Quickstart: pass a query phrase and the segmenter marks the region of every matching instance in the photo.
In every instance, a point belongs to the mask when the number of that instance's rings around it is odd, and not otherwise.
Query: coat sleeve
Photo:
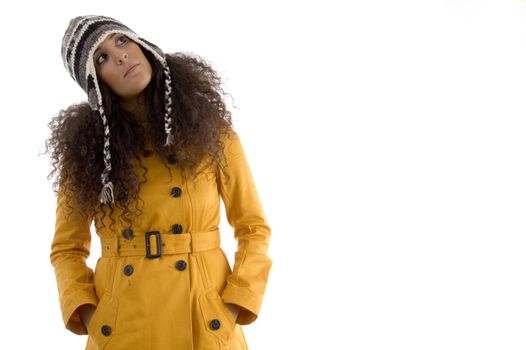
[[[97,306],[98,302],[93,283],[93,270],[87,266],[86,261],[90,253],[91,237],[90,229],[91,219],[77,211],[74,205],[70,205],[66,209],[66,198],[62,190],[58,194],[57,201],[55,231],[51,246],[50,260],[55,272],[62,316],[65,327],[72,332],[79,335],[87,334],[87,330],[80,318],[77,308],[85,304],[90,304]]]
[[[219,191],[225,205],[227,220],[234,230],[234,235],[238,243],[232,274],[228,276],[226,286],[221,295],[224,302],[239,305],[241,309],[236,322],[243,325],[252,323],[258,316],[272,263],[267,254],[271,230],[268,224],[259,198],[254,180],[241,143],[238,134],[234,132],[230,138],[225,138],[225,154],[227,165],[219,167],[218,178]]]

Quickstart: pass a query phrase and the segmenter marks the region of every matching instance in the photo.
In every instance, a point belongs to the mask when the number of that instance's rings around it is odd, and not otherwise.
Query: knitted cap
[[[173,141],[171,111],[171,75],[163,51],[158,47],[142,38],[122,23],[110,17],[91,15],[89,16],[81,16],[71,19],[62,41],[62,56],[64,64],[71,76],[88,95],[88,103],[93,110],[99,112],[104,128],[104,145],[103,149],[105,168],[101,176],[102,188],[99,199],[101,203],[114,203],[113,185],[109,178],[109,174],[111,170],[110,137],[109,125],[104,110],[102,97],[93,60],[93,55],[98,46],[111,34],[118,33],[125,35],[133,41],[147,50],[159,61],[163,69],[165,80],[165,125],[166,139],[165,146],[172,145]]]

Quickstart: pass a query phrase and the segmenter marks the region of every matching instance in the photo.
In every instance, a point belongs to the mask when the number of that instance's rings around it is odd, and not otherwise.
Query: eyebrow
[[[110,34],[108,38],[110,38],[110,39],[114,37],[117,33],[112,33],[114,34]],[[100,46],[94,51],[94,55],[95,54],[100,50]]]

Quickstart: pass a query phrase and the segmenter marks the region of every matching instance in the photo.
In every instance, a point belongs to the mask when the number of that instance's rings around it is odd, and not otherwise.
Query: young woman
[[[251,324],[258,316],[272,263],[267,254],[270,231],[243,148],[221,96],[220,77],[203,59],[179,53],[167,54],[115,19],[102,16],[81,16],[71,20],[63,38],[62,55],[66,69],[88,95],[88,103],[75,104],[62,111],[50,123],[51,135],[46,145],[51,154],[53,170],[49,176],[59,173],[53,187],[57,194],[56,226],[49,259],[55,270],[63,320],[66,328],[77,335],[88,334],[86,349],[247,349],[241,325]],[[220,198],[224,201],[227,217],[239,244],[232,269],[221,247],[219,234]],[[93,271],[86,264],[91,244],[90,226],[93,222],[101,243],[101,255]]]

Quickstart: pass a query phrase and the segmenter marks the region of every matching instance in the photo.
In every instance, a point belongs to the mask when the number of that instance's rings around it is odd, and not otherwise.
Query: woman
[[[160,48],[140,37],[118,20],[101,16],[81,16],[71,20],[63,38],[62,55],[66,69],[88,95],[88,103],[71,105],[50,122],[51,136],[45,145],[52,150],[53,173],[58,172],[59,176],[54,185],[57,196],[56,223],[50,258],[55,271],[63,320],[66,328],[76,334],[88,334],[86,349],[247,349],[241,326],[254,322],[259,313],[272,262],[267,254],[270,231],[243,148],[221,96],[220,79],[212,68],[200,59],[180,53],[165,55]],[[220,198],[224,201],[227,217],[238,243],[233,270],[220,246],[219,224]],[[92,222],[101,241],[101,255],[93,272],[86,264],[91,242],[90,226]]]

